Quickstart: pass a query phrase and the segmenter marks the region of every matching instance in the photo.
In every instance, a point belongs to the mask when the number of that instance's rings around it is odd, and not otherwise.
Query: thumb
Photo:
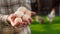
[[[31,12],[31,16],[37,15],[36,14],[36,12]]]

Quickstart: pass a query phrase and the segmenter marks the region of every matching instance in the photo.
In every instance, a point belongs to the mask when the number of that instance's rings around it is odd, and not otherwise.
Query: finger
[[[29,20],[25,20],[25,25],[30,25],[30,21]]]
[[[27,14],[30,16],[36,15],[36,12],[33,12],[29,10],[28,10],[24,13]]]
[[[30,10],[26,10],[25,14],[29,14],[27,15],[31,16],[31,11]]]
[[[11,17],[11,19],[14,19],[18,16],[16,14],[12,14]]]
[[[25,25],[25,22],[23,20],[22,24],[23,22],[22,27],[26,26]]]
[[[13,22],[16,17],[16,15],[15,14],[11,14],[9,17],[9,21],[12,22]]]
[[[26,19],[27,25],[30,25],[30,21],[28,19],[27,21]]]
[[[24,22],[24,27],[27,26],[27,22]]]
[[[36,15],[36,12],[31,12],[31,16]]]
[[[22,23],[23,27],[25,26],[25,22],[23,20],[23,25]]]
[[[17,21],[15,22],[11,22],[11,25],[15,27],[22,26],[24,24],[22,23],[21,23]]]
[[[28,19],[30,23],[34,20],[31,18]]]
[[[25,19],[24,24],[24,25],[28,25],[28,23]]]
[[[23,27],[23,24],[18,24],[16,27],[20,28]]]
[[[21,27],[20,23],[18,24],[16,24],[15,27]]]
[[[8,16],[8,21],[11,23],[14,21],[9,17]]]
[[[29,25],[28,24],[28,23],[25,19],[23,22],[24,27],[25,26]]]

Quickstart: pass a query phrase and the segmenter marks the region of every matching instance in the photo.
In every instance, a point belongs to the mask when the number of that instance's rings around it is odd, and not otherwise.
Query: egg
[[[30,10],[26,10],[25,14],[28,14],[30,17],[32,13]]]
[[[25,7],[20,7],[16,10],[18,11],[22,11],[23,13],[28,9]]]
[[[14,22],[16,22],[14,23],[18,22],[22,23],[22,19],[20,18],[15,18]]]
[[[15,13],[18,17],[22,17],[24,14],[24,13],[20,11],[16,11]]]
[[[31,18],[29,15],[25,14],[22,19],[25,20],[29,20],[27,19]]]

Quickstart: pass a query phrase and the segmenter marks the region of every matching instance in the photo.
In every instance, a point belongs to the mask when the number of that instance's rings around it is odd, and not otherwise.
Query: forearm
[[[9,25],[7,21],[8,15],[6,15],[0,14],[0,20],[2,24]]]

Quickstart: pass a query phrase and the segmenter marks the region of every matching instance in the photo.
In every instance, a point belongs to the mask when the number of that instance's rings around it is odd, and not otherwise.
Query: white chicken
[[[47,20],[51,23],[52,22],[55,16],[55,9],[52,9],[51,13],[49,15],[48,13]]]
[[[17,18],[21,18],[24,14],[26,10],[27,12],[28,10],[28,9],[24,7],[20,7],[20,9],[19,7],[15,13],[17,16]],[[31,34],[31,33],[29,25],[26,26],[19,29],[21,29],[23,30],[19,33],[26,34]],[[27,16],[28,18],[28,16],[25,15],[26,17],[23,17],[23,19],[26,19]],[[19,22],[19,19],[15,19],[16,22],[18,20]],[[20,20],[21,20],[22,19],[20,19]]]

